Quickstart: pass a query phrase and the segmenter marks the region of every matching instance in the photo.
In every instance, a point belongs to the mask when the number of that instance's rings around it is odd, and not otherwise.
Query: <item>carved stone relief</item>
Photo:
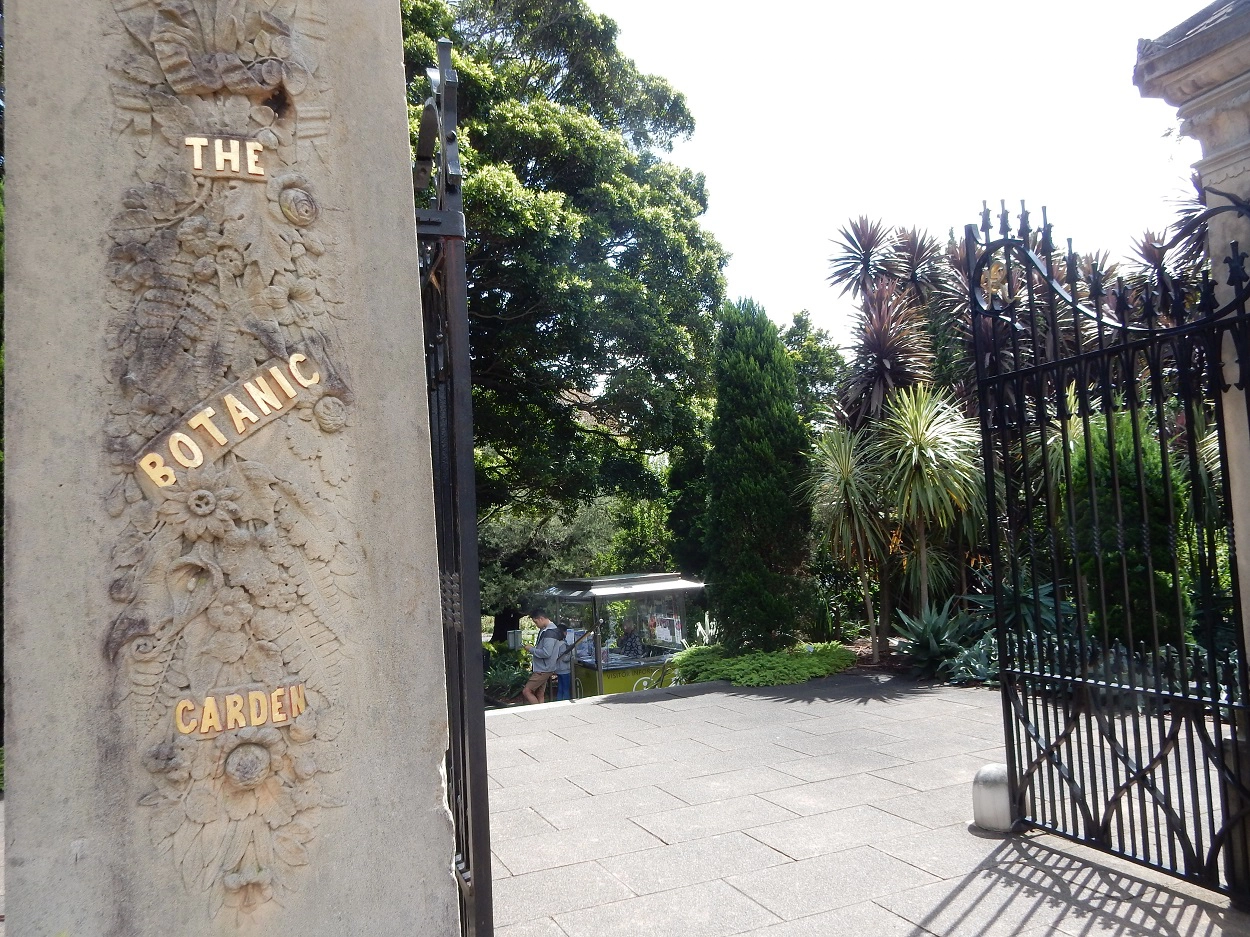
[[[116,700],[132,722],[136,765],[151,785],[135,807],[151,829],[153,849],[165,854],[211,917],[231,908],[240,921],[299,886],[300,867],[315,861],[317,825],[324,811],[342,805],[334,786],[342,760],[334,742],[345,724],[340,671],[352,637],[344,631],[360,586],[358,546],[347,489],[352,469],[352,393],[340,354],[339,325],[349,319],[339,284],[334,218],[320,192],[331,92],[319,68],[325,26],[312,0],[113,0],[131,50],[111,68],[119,145],[134,145],[136,169],[108,232],[108,453],[117,478],[106,501],[119,526],[109,593],[121,608],[107,634],[106,649],[116,669]]]

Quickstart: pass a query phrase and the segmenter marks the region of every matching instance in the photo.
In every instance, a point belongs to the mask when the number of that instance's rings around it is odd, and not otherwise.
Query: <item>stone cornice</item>
[[[1250,71],[1250,3],[1228,0],[1210,6],[1158,41],[1141,41],[1133,79],[1143,96],[1161,98],[1174,106],[1180,107],[1227,82]]]

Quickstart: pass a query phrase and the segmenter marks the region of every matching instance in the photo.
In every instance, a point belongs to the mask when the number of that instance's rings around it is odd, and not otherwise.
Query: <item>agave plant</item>
[[[900,623],[895,625],[903,640],[899,649],[911,657],[916,675],[928,677],[943,675],[952,661],[968,648],[974,645],[987,631],[984,623],[955,609],[956,597],[951,597],[941,609],[924,608],[915,618],[899,611]]]
[[[996,636],[991,632],[987,632],[972,646],[961,651],[945,663],[940,672],[952,684],[981,683],[994,685],[998,682],[1000,673],[999,652]]]

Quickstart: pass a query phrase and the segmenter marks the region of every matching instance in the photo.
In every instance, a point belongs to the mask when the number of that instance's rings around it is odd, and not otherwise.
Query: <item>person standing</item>
[[[521,693],[528,704],[544,703],[547,684],[554,672],[559,652],[563,642],[559,640],[558,633],[544,609],[539,608],[532,611],[529,615],[540,630],[534,646],[525,646],[531,656],[532,673]]]
[[[557,624],[558,647],[554,671],[557,678],[557,687],[556,700],[563,701],[572,700],[572,664],[573,650],[571,633]]]

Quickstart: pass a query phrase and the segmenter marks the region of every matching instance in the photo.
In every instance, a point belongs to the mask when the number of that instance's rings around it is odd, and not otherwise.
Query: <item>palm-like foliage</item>
[[[926,323],[908,292],[887,280],[873,288],[865,297],[857,325],[858,336],[854,349],[854,358],[843,393],[844,405],[852,425],[858,426],[881,415],[888,397],[893,391],[930,379],[933,359]]]
[[[964,513],[980,512],[983,502],[978,455],[979,434],[973,422],[962,415],[952,398],[923,384],[896,392],[876,437],[877,458],[884,467],[884,489],[892,498],[900,523],[912,525],[919,566],[919,609],[928,608],[927,529],[932,526],[949,527]]]
[[[895,239],[893,232],[879,220],[872,221],[862,216],[851,221],[839,231],[840,240],[833,242],[839,251],[831,258],[829,279],[833,285],[842,284],[842,295],[849,291],[856,297],[866,296],[884,280],[894,275]]]
[[[873,634],[873,661],[877,662],[880,642],[872,605],[871,590],[871,573],[880,571],[881,561],[889,549],[880,467],[864,432],[833,424],[818,440],[812,458],[812,472],[807,485],[818,527],[822,531],[832,553],[860,576],[866,619]]]
[[[946,283],[951,277],[951,269],[942,245],[926,231],[910,228],[898,230],[893,266],[896,277],[911,290],[914,299],[918,305],[925,305]]]

